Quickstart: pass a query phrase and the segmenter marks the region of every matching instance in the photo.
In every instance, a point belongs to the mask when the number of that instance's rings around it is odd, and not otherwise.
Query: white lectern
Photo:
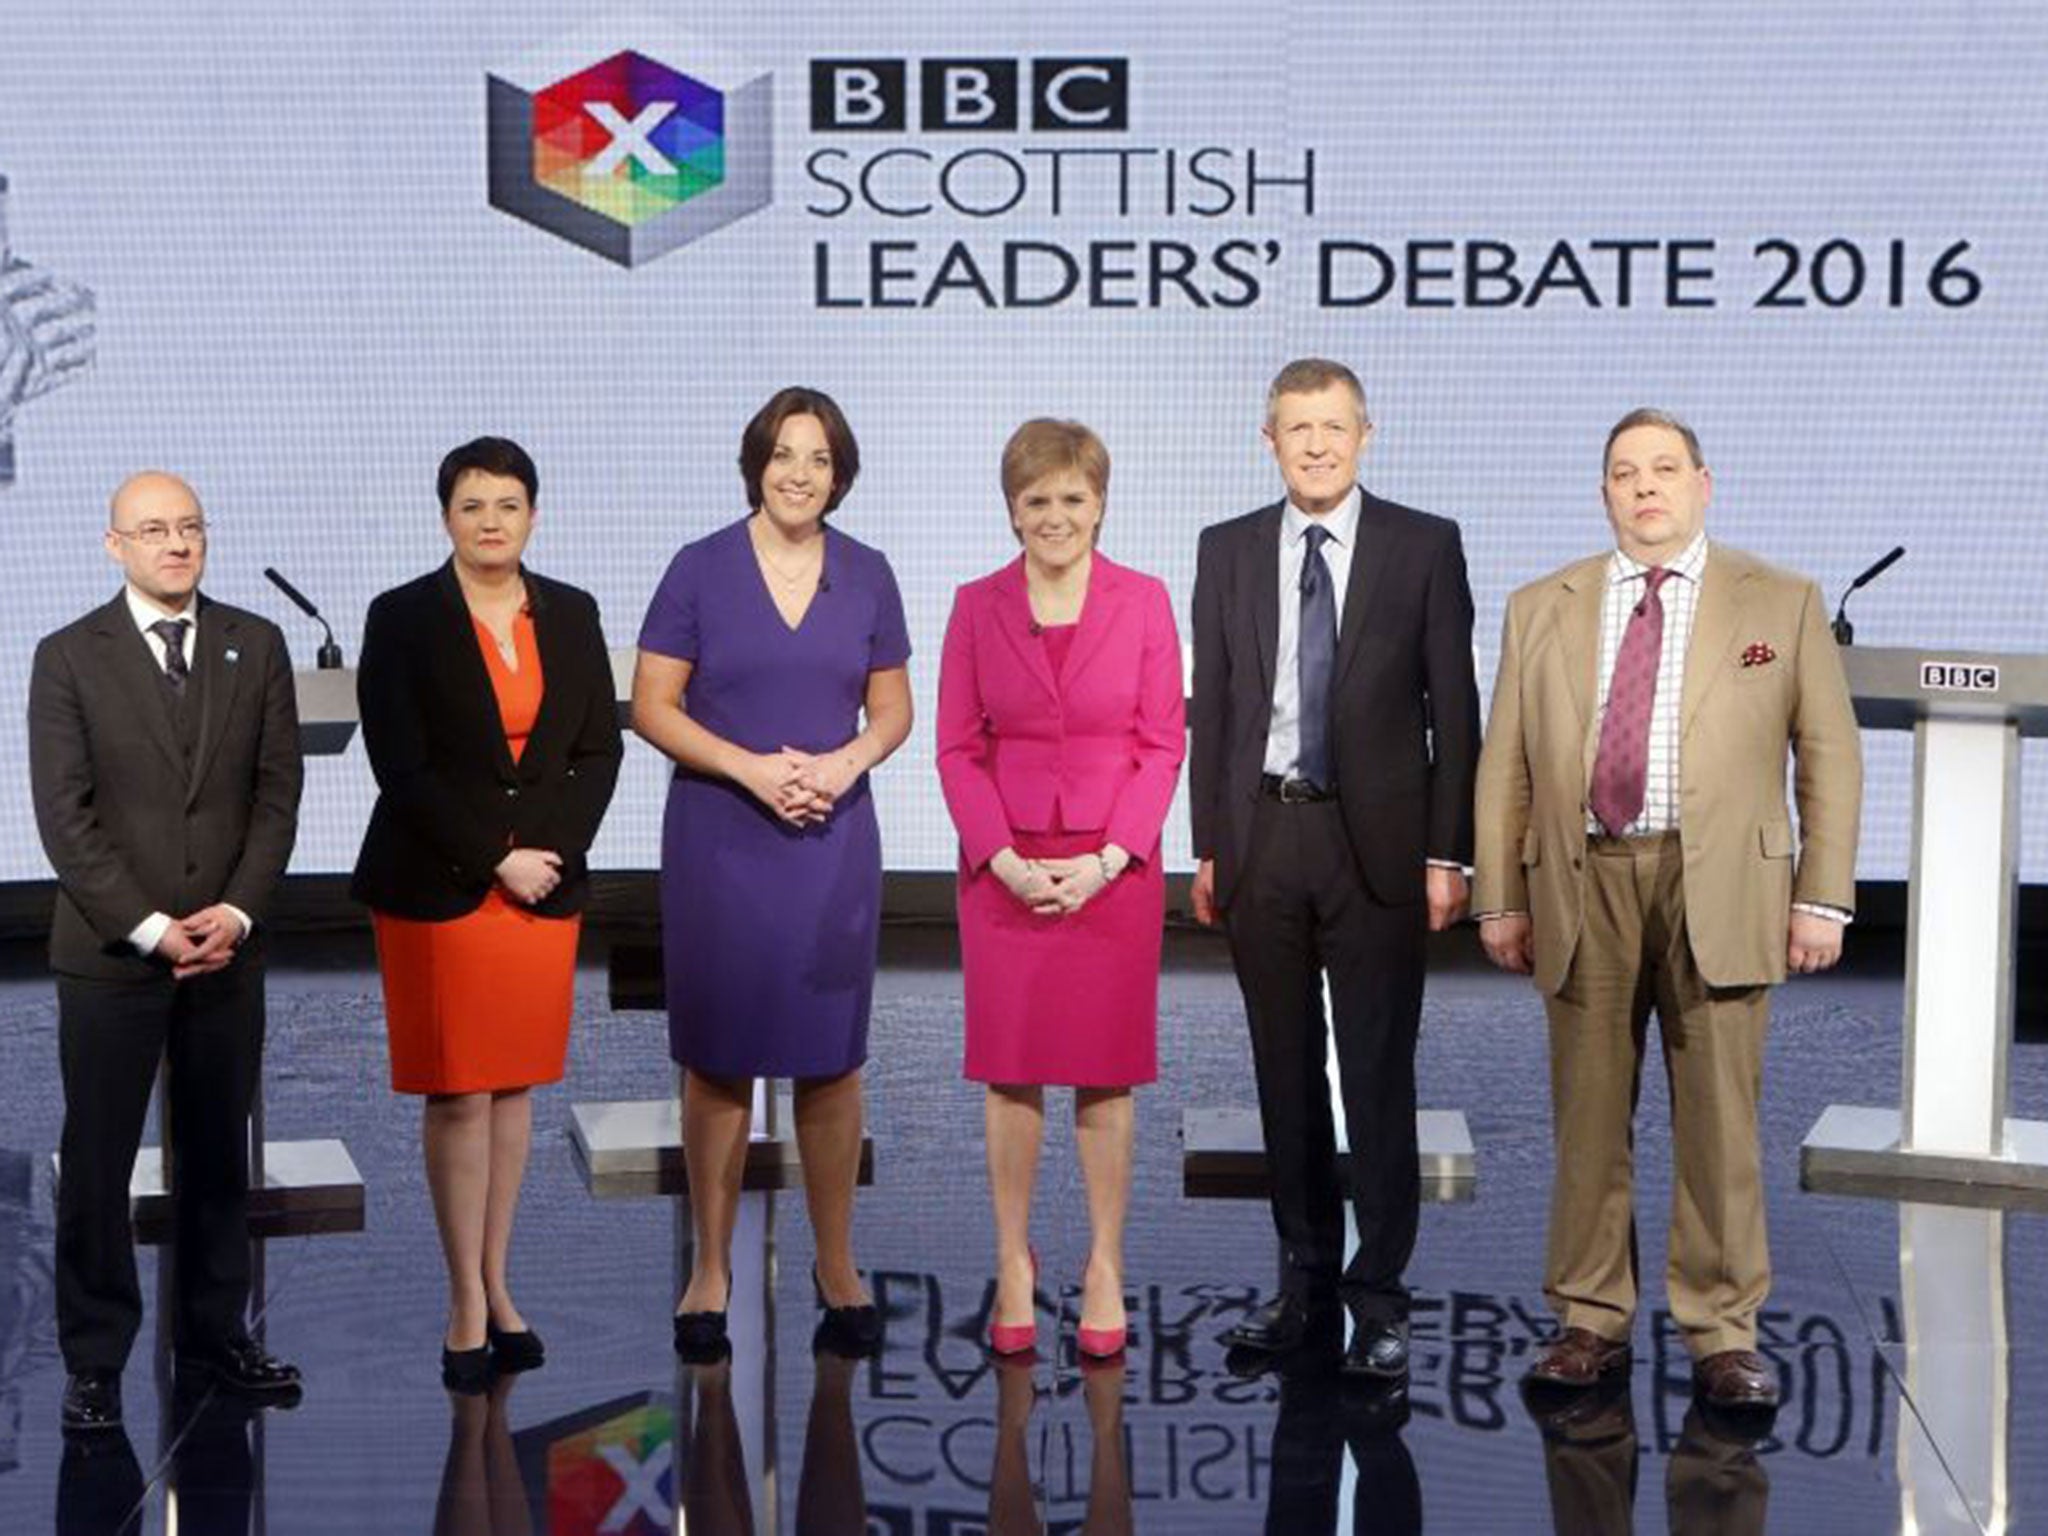
[[[1802,1145],[1802,1180],[1816,1189],[1877,1179],[2048,1189],[2048,1124],[2008,1118],[2008,1058],[2013,1026],[2013,957],[2017,902],[2020,738],[2048,734],[2048,657],[1847,647],[1842,654],[1859,722],[1867,729],[1914,731],[1915,791],[1910,877],[1902,1109],[1829,1106]]]

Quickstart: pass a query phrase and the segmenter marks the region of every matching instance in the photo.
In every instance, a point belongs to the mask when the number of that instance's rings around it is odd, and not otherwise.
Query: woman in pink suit
[[[1165,904],[1159,840],[1185,750],[1181,653],[1168,593],[1160,581],[1113,564],[1095,549],[1109,478],[1109,456],[1097,436],[1079,423],[1035,419],[1021,426],[1004,449],[1001,480],[1022,557],[958,591],[943,647],[938,704],[938,771],[961,844],[958,902],[966,1001],[966,1077],[985,1083],[986,1141],[997,1237],[997,1288],[989,1341],[1002,1354],[1033,1347],[1035,1265],[1027,1235],[1048,1084],[1073,1086],[1078,1149],[1088,1193],[1093,1242],[1084,1277],[1079,1345],[1089,1355],[1114,1356],[1126,1338],[1121,1239],[1130,1186],[1134,1086],[1156,1078],[1157,985]]]

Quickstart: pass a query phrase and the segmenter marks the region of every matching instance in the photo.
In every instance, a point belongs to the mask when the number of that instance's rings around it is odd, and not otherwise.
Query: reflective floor
[[[1453,951],[1432,978],[1421,1061],[1425,1104],[1464,1109],[1479,1149],[1476,1198],[1426,1209],[1416,1264],[1415,1373],[1405,1396],[1347,1390],[1313,1359],[1251,1380],[1231,1374],[1216,1336],[1273,1280],[1273,1251],[1263,1204],[1183,1195],[1178,1131],[1181,1109],[1249,1102],[1250,1068],[1233,984],[1214,944],[1177,938],[1164,994],[1161,1085],[1144,1093],[1128,1267],[1134,1343],[1120,1366],[1083,1365],[1072,1348],[1085,1220],[1063,1096],[1056,1096],[1035,1228],[1043,1264],[1038,1356],[998,1367],[978,1344],[991,1298],[977,1090],[958,1080],[957,982],[943,934],[890,934],[869,1071],[876,1179],[859,1204],[859,1252],[889,1325],[881,1357],[854,1362],[814,1348],[809,1239],[799,1190],[746,1197],[728,1363],[683,1367],[670,1349],[669,1313],[687,1261],[687,1210],[675,1199],[593,1195],[564,1134],[570,1100],[658,1097],[671,1085],[658,1016],[609,1011],[600,969],[586,971],[568,1085],[546,1091],[514,1265],[521,1305],[550,1345],[547,1367],[467,1399],[438,1385],[442,1282],[417,1153],[416,1106],[384,1092],[381,1031],[366,943],[350,938],[295,945],[275,968],[268,1077],[271,1137],[342,1136],[368,1182],[367,1230],[264,1244],[265,1334],[308,1375],[300,1408],[252,1416],[214,1397],[181,1400],[145,1340],[126,1376],[127,1435],[68,1447],[56,1426],[62,1383],[52,1316],[49,1152],[58,1128],[52,996],[32,953],[0,959],[0,1532],[916,1533],[1047,1532],[1851,1533],[2048,1531],[2048,1216],[1799,1191],[1797,1144],[1826,1104],[1897,1101],[1900,973],[1886,961],[1780,992],[1765,1088],[1775,1290],[1764,1323],[1787,1397],[1774,1419],[1740,1422],[1693,1406],[1684,1352],[1661,1310],[1639,1319],[1634,1372],[1583,1400],[1526,1403],[1516,1382],[1547,1321],[1538,1290],[1549,1160],[1542,1017],[1532,994]],[[1661,1276],[1669,1180],[1663,1092],[1650,1074],[1638,1141],[1644,1275]],[[2048,1119],[2048,1048],[2023,1044],[2013,1054],[2015,1110]]]

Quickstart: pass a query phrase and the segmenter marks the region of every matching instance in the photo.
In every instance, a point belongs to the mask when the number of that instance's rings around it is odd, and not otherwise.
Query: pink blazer
[[[1140,859],[1154,859],[1186,749],[1181,652],[1167,589],[1159,580],[1116,565],[1096,552],[1087,597],[1063,675],[1056,679],[1031,617],[1022,558],[958,590],[944,641],[938,691],[936,762],[968,869],[979,869],[1021,831],[1070,830],[1105,829],[1105,837]]]

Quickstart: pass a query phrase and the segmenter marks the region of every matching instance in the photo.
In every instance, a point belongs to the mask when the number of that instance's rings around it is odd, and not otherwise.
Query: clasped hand
[[[172,922],[158,941],[157,952],[171,963],[174,977],[182,980],[224,969],[231,961],[245,933],[240,919],[226,904],[215,904]]]
[[[749,791],[783,821],[798,828],[816,825],[826,821],[860,774],[858,766],[848,750],[815,755],[787,745],[775,753],[754,755],[743,783]]]
[[[516,848],[507,853],[494,869],[498,881],[520,903],[531,906],[545,900],[560,884],[562,859],[553,851],[528,848]]]
[[[1064,858],[1026,859],[1007,848],[990,867],[1017,900],[1038,915],[1058,917],[1075,913],[1106,888],[1108,880],[1100,857],[1093,853]]]

